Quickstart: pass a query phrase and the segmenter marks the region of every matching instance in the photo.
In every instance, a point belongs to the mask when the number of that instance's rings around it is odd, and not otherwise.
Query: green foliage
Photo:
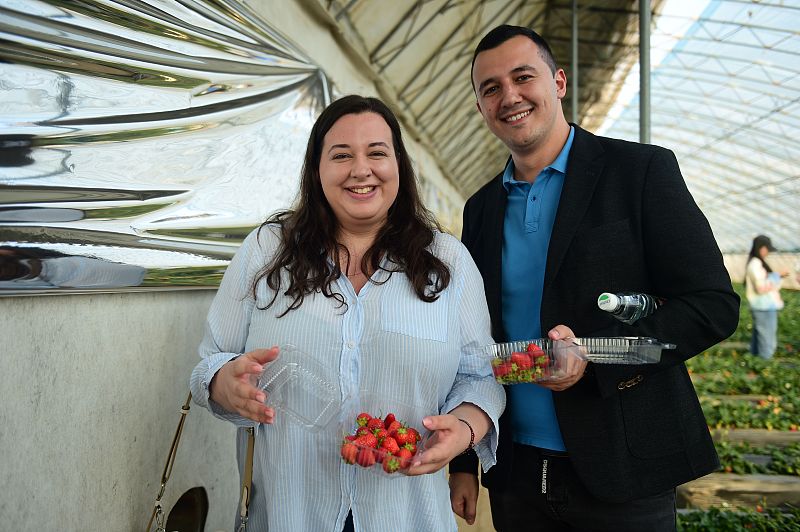
[[[800,421],[800,367],[796,358],[782,355],[771,360],[764,360],[750,355],[725,351],[721,348],[695,357],[687,363],[709,425],[718,428],[759,428],[785,430],[798,430]],[[745,398],[727,400],[726,395],[761,395],[756,400]]]
[[[800,509],[792,508],[788,510],[768,509],[762,509],[762,511],[742,510],[735,510],[713,508],[707,511],[695,511],[678,514],[678,524],[677,531],[682,532],[725,532],[744,531],[767,532],[800,532]]]
[[[796,397],[786,398],[774,397],[755,403],[748,400],[740,400],[730,401],[701,395],[700,400],[708,425],[717,428],[749,428],[775,430],[798,430],[798,419],[800,415],[800,400]]]
[[[721,463],[723,471],[738,474],[775,474],[800,476],[800,443],[793,443],[786,446],[765,445],[756,447],[747,442],[732,442],[720,441],[715,444]],[[766,465],[754,463],[749,455],[756,455],[768,457],[772,460]]]
[[[149,269],[143,281],[142,286],[165,287],[169,285],[173,285],[181,287],[215,287],[219,285],[223,276],[225,267],[215,266],[204,266],[200,267],[173,268],[157,269]]]
[[[739,395],[744,394],[769,395],[795,395],[800,389],[800,359],[782,357],[766,360],[746,354],[715,350],[705,352],[687,362],[696,389],[699,394]]]
[[[725,342],[689,360],[687,364],[709,425],[713,427],[746,428],[761,428],[781,430],[797,430],[800,423],[800,307],[800,292],[785,290],[781,291],[786,307],[779,313],[778,346],[775,357],[769,361],[749,354],[748,349],[752,331],[752,320],[742,284],[733,286],[742,298],[739,326],[734,334]],[[679,532],[775,531],[800,532],[800,509],[792,507],[788,509],[764,508],[760,504],[755,510],[735,509],[726,507],[678,514],[678,528]],[[715,442],[724,471],[742,474],[773,474],[800,475],[800,444],[795,443],[782,447],[771,445],[753,446],[747,443]],[[748,455],[761,455],[770,457],[770,464],[758,464]],[[755,397],[725,397],[750,395]]]
[[[741,317],[736,333],[728,340],[689,360],[687,364],[709,425],[718,428],[755,428],[785,430],[798,430],[800,422],[800,335],[800,292],[784,290],[783,294],[786,306],[779,316],[779,346],[774,359],[764,360],[747,352],[752,326],[749,309],[745,301],[740,307]],[[727,400],[723,395],[759,395],[763,397],[755,401],[746,398]],[[743,296],[743,285],[735,285],[736,290]]]

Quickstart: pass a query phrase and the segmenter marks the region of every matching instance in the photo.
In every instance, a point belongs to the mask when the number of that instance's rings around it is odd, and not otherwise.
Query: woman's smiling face
[[[366,231],[377,231],[386,221],[389,209],[397,197],[399,186],[399,171],[390,127],[380,115],[372,112],[348,114],[338,119],[324,137],[319,167],[322,190],[341,227],[347,230]]]

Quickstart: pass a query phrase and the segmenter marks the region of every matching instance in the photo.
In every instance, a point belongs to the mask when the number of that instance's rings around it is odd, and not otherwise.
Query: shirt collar
[[[566,174],[567,165],[569,154],[574,138],[574,127],[570,126],[570,132],[566,141],[562,149],[553,162],[544,168],[540,173],[540,175],[549,169],[556,171],[564,175]],[[514,165],[513,160],[510,156],[504,171],[502,182],[508,192],[510,184],[521,183],[514,179]]]

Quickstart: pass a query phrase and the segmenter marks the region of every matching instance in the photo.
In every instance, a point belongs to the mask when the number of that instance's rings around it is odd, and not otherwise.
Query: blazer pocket
[[[619,392],[619,398],[625,426],[625,436],[631,454],[642,459],[661,457],[676,453],[683,449],[684,428],[681,422],[681,398],[685,392],[675,388],[669,370],[645,376],[640,382]]]
[[[410,283],[387,283],[381,299],[381,326],[383,331],[396,333],[416,338],[446,343],[448,335],[448,303],[450,290],[446,289],[438,295],[438,299],[430,303],[420,300]]]

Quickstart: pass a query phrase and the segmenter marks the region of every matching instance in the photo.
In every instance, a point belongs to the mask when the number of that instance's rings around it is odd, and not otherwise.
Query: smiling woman
[[[305,295],[318,291],[344,305],[345,298],[330,291],[330,286],[344,271],[346,275],[363,274],[364,278],[355,288],[357,292],[377,270],[405,272],[419,298],[430,303],[449,285],[451,271],[428,248],[441,230],[431,214],[422,204],[410,158],[404,144],[399,123],[390,109],[380,100],[351,95],[336,101],[326,108],[313,126],[306,150],[297,205],[293,210],[279,212],[262,225],[281,232],[281,245],[272,262],[261,271],[256,281],[265,277],[270,288],[281,289],[283,269],[291,272],[286,294],[293,299],[285,312],[301,306]]]
[[[190,382],[194,400],[217,416],[241,427],[266,424],[257,432],[250,523],[255,530],[380,530],[456,530],[446,477],[437,473],[455,456],[473,447],[487,469],[495,462],[496,426],[506,400],[502,388],[494,379],[487,359],[476,356],[476,349],[491,342],[488,311],[478,270],[460,241],[442,232],[419,198],[416,180],[396,116],[378,99],[348,95],[326,107],[314,125],[307,145],[298,199],[293,209],[274,215],[247,237],[227,270],[210,310],[201,355]],[[404,419],[429,432],[423,448],[408,465],[403,487],[341,461],[342,430],[326,427],[313,435],[297,429],[272,406],[266,393],[252,384],[268,363],[287,364],[296,350],[302,353],[301,360],[292,362],[319,368],[335,397],[342,399],[341,412],[375,412],[367,398],[376,396],[391,409],[407,404],[424,413],[418,420]],[[385,434],[379,437],[386,446],[381,466],[390,469],[401,442]]]
[[[341,226],[340,237],[353,243],[347,247],[359,248],[358,242],[372,240],[387,218],[389,209],[397,197],[399,185],[399,171],[392,138],[392,132],[385,120],[377,113],[365,113],[345,115],[335,123],[325,136],[322,157],[320,163],[320,176],[323,192]],[[346,265],[339,265],[346,269]]]

